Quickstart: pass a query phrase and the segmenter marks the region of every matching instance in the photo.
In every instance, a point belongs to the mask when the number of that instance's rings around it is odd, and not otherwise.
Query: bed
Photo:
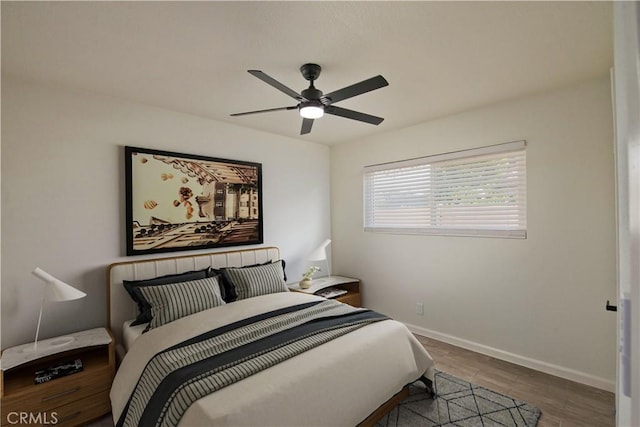
[[[280,271],[280,252],[276,247],[262,247],[245,250],[141,260],[111,264],[108,268],[108,322],[115,339],[120,364],[110,394],[115,425],[246,426],[341,426],[372,425],[407,395],[407,385],[418,379],[430,384],[435,369],[431,357],[403,324],[366,309],[358,309],[313,295],[287,291],[286,285],[281,292],[261,292],[257,295],[248,295],[241,280],[256,280],[255,271]],[[122,283],[203,271],[215,271],[220,287],[215,290],[228,298],[229,290],[218,275],[222,270],[224,278],[236,280],[238,299],[228,303],[204,305],[205,309],[186,308],[188,315],[170,314],[165,320],[166,310],[181,310],[185,307],[168,309],[161,304],[154,305],[154,318],[147,324],[131,325],[133,319],[141,317],[141,307],[130,296]],[[168,289],[172,292],[182,292],[195,282],[213,286],[208,278],[184,282],[179,286],[163,285],[144,288],[137,295]],[[265,283],[276,279],[265,276]],[[204,384],[213,389],[203,391]]]

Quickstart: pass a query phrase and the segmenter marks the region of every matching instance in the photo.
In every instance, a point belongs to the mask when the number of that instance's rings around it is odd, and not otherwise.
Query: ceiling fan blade
[[[259,70],[248,70],[249,73],[284,93],[297,100],[306,100],[299,94],[293,90],[281,83],[271,77],[265,73]]]
[[[314,120],[315,119],[310,119],[304,118],[302,123],[301,132],[300,134],[302,135],[310,133]]]
[[[296,106],[290,106],[288,107],[281,107],[269,109],[259,110],[246,112],[229,114],[231,115],[229,116],[239,116],[248,115],[252,114],[269,112],[287,110],[291,110],[299,108]]]
[[[324,112],[330,114],[346,118],[356,120],[375,125],[379,125],[384,119],[384,118],[379,117],[355,111],[331,105],[325,107]]]
[[[333,103],[359,95],[364,93],[384,87],[390,84],[380,75],[368,79],[325,95],[324,97],[330,99],[332,103]]]

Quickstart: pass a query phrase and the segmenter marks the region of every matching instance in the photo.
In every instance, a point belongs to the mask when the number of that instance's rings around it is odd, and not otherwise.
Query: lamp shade
[[[331,243],[331,239],[327,239],[317,248],[309,255],[307,259],[311,261],[323,261],[327,259],[327,255],[326,250],[327,246]]]
[[[44,281],[49,285],[50,293],[50,299],[54,301],[69,301],[85,297],[87,294],[71,286],[52,276],[40,268],[36,267],[33,271],[32,274]]]

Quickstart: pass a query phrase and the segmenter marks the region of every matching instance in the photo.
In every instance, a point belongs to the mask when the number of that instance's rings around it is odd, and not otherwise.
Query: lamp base
[[[35,343],[33,347],[30,346],[23,349],[22,351],[26,353],[38,352],[42,352],[46,351],[50,349],[55,349],[63,347],[72,344],[76,338],[72,336],[65,336],[61,337],[58,337],[50,340],[46,340],[39,343]]]

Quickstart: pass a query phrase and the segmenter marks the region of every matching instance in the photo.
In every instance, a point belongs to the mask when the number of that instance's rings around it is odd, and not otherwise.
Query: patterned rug
[[[420,383],[415,383],[410,386],[410,395],[380,421],[375,427],[473,427],[477,426],[488,427],[535,427],[541,414],[539,409],[526,403],[468,382],[444,372],[436,372],[435,377],[435,384],[436,398],[432,399],[429,394],[425,392],[425,386]]]

